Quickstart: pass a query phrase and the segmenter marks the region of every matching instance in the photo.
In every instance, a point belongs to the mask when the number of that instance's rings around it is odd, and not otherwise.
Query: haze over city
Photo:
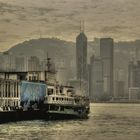
[[[8,140],[29,139],[33,139],[74,140],[129,140],[140,140],[140,46],[140,0],[0,0],[0,128],[0,138]]]
[[[24,41],[29,40],[33,38],[46,37],[56,37],[64,40],[71,41],[75,42],[75,37],[79,32],[80,20],[85,20],[85,30],[88,40],[93,40],[94,37],[112,37],[116,41],[126,41],[135,40],[140,38],[140,17],[139,15],[140,11],[139,7],[140,7],[140,0],[113,0],[115,1],[109,0],[70,0],[35,0],[37,1],[29,0],[0,0],[0,51],[5,51],[14,45]]]

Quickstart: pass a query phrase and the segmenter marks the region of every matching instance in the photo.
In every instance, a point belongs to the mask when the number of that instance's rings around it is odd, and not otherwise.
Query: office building
[[[103,64],[103,73],[104,89],[104,94],[109,97],[113,97],[114,96],[113,93],[113,61],[114,57],[113,59],[114,54],[113,56],[114,48],[114,43],[112,38],[101,38],[100,41],[100,56],[102,60]]]
[[[88,81],[87,80],[87,38],[84,32],[82,30],[78,36],[77,35],[76,42],[76,63],[77,75],[77,79],[80,79]]]
[[[124,88],[125,82],[123,81],[114,81],[114,97],[118,98],[126,96],[123,94],[125,93],[124,89],[126,88]]]
[[[101,99],[103,96],[103,66],[102,59],[99,57],[94,57],[94,55],[93,55],[90,60],[90,65],[89,70],[90,68],[89,75],[90,75],[89,78],[89,91],[90,99],[93,100],[101,100]]]
[[[132,61],[129,63],[128,70],[128,87],[140,87],[140,61]]]
[[[140,95],[140,88],[138,87],[130,87],[129,90],[129,100],[131,101],[135,101],[139,99]]]

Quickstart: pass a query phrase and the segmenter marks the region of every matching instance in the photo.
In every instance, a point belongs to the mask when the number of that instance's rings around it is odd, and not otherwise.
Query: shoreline
[[[110,104],[140,104],[140,101],[113,101],[101,102],[93,101],[89,103],[97,103]]]

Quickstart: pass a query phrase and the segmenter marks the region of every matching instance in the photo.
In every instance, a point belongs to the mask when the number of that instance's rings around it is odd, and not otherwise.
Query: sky
[[[85,26],[85,33],[89,40],[93,40],[96,36],[97,38],[106,37],[112,37],[116,41],[128,41],[133,40],[140,39],[140,0],[0,0],[0,51],[5,51],[14,45],[33,38],[48,37],[55,37],[57,38],[75,42],[75,39],[80,29],[80,21],[84,20]]]

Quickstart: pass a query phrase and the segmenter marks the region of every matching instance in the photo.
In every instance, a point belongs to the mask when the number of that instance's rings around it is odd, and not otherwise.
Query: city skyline
[[[15,0],[0,0],[0,27],[1,25],[0,32],[0,51],[5,51],[14,45],[24,41],[29,40],[33,38],[46,37],[56,37],[64,40],[71,41],[75,42],[75,37],[79,32],[80,24],[80,20],[85,20],[85,31],[87,36],[89,40],[93,40],[94,37],[100,38],[105,37],[112,37],[115,41],[124,40],[128,41],[135,40],[140,38],[140,23],[139,14],[140,8],[139,10],[140,1],[136,0],[130,1],[132,0],[117,0],[113,1],[109,0],[101,0],[97,1],[93,0],[89,0],[85,2],[84,0],[75,0],[77,1],[71,0],[72,1],[64,0],[59,1],[53,0],[54,1],[44,0],[40,0],[36,1],[28,0],[21,1]]]

